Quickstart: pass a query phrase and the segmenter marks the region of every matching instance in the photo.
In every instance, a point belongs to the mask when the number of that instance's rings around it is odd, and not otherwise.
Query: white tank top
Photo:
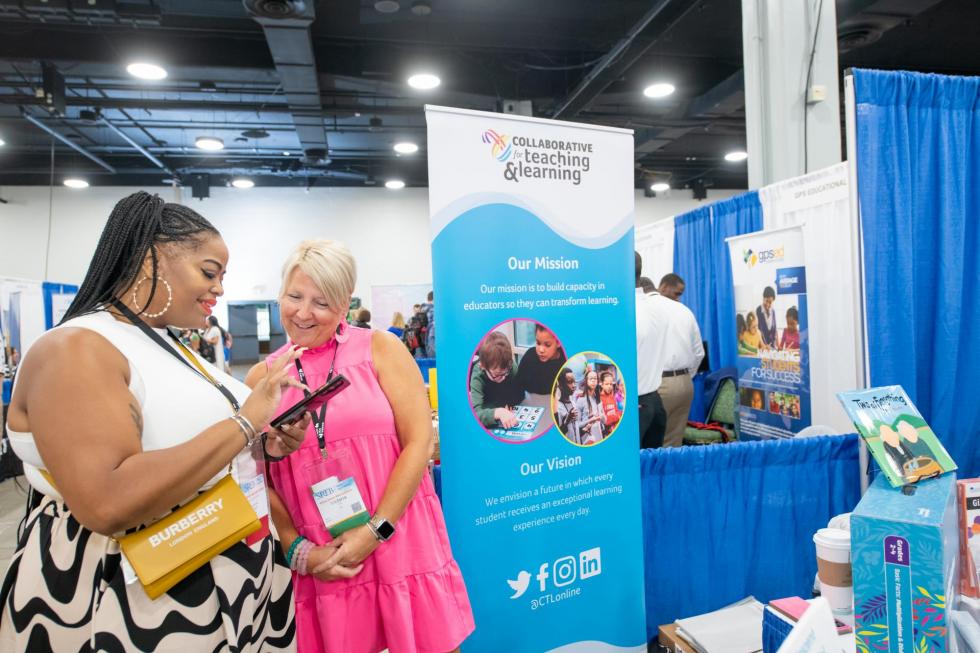
[[[222,393],[198,373],[178,360],[134,325],[118,321],[105,310],[71,319],[54,329],[85,328],[100,334],[114,346],[128,361],[130,369],[129,389],[141,407],[143,420],[142,451],[158,450],[178,445],[189,440],[216,423],[233,415],[235,411]],[[37,470],[45,467],[31,433],[14,432],[7,424],[12,449],[24,463],[25,477],[35,489],[61,501],[61,496]],[[194,352],[195,356],[213,378],[222,383],[242,405],[250,392],[248,387],[212,365]],[[205,490],[226,475],[227,467],[204,485]],[[70,410],[71,398],[57,398],[51,398]],[[158,329],[164,340],[180,351],[163,329]],[[240,455],[249,456],[247,449]],[[33,349],[24,356],[32,356]],[[234,473],[238,465],[232,465]]]

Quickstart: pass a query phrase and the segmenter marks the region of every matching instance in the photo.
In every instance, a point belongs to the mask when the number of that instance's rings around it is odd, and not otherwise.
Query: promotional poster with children
[[[798,226],[784,229],[748,234],[728,240],[734,284],[736,313],[733,317],[733,336],[737,340],[739,400],[738,418],[741,438],[790,438],[811,423],[806,273],[802,231]]]
[[[462,570],[477,627],[463,648],[468,652],[645,652],[646,647],[637,411],[633,249],[634,200],[633,139],[629,130],[430,106],[426,108],[435,318],[439,330],[437,355],[442,501],[454,555]]]

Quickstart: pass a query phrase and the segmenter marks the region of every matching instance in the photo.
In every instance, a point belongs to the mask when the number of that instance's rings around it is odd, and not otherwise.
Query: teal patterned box
[[[885,475],[879,474],[852,514],[851,523],[852,566],[855,596],[855,633],[858,653],[948,653],[948,633],[947,598],[952,601],[957,577],[958,553],[956,491],[954,473],[919,482],[911,494],[905,494],[902,488],[892,488]]]

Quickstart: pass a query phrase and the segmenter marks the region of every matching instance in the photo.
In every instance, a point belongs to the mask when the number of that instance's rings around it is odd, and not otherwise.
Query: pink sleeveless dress
[[[428,472],[398,523],[394,538],[380,545],[365,561],[363,572],[353,578],[326,582],[293,573],[298,653],[375,653],[387,648],[393,653],[445,653],[457,647],[475,628],[470,604],[460,570],[452,556],[442,510]],[[338,345],[336,339],[305,353],[300,360],[310,388],[316,388],[326,381],[333,357],[335,373],[345,374],[352,385],[330,400],[324,422],[328,456],[346,448],[365,506],[372,514],[382,495],[401,450],[389,401],[380,386],[372,361],[372,330],[347,326],[346,340]],[[283,501],[299,533],[320,546],[331,540],[314,502],[304,469],[320,457],[316,433],[311,423],[302,447],[284,460],[269,464],[271,484]],[[301,399],[302,391],[290,387],[283,392],[281,409]],[[288,344],[268,357],[270,362],[287,351]]]

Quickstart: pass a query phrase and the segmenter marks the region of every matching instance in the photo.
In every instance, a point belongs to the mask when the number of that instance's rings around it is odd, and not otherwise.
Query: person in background
[[[393,315],[391,326],[387,330],[392,333],[401,340],[404,333],[405,325],[406,325],[404,317],[401,312],[396,311]]]
[[[204,340],[213,347],[215,358],[213,362],[219,370],[226,371],[224,343],[224,331],[220,326],[217,317],[210,315],[207,319],[209,325],[203,335]]]
[[[585,374],[579,389],[580,395],[576,403],[576,409],[579,413],[578,426],[581,444],[586,445],[599,443],[603,438],[603,430],[604,416],[599,395],[598,373],[594,370],[588,369]]]
[[[782,349],[800,349],[799,317],[797,307],[793,306],[786,311],[786,326],[783,330],[779,348]]]
[[[27,514],[0,593],[0,651],[239,651],[246,653],[295,651],[295,623],[290,574],[269,531],[250,544],[243,540],[234,543],[151,602],[140,583],[126,581],[118,536],[152,524],[216,484],[229,470],[252,461],[250,443],[261,441],[258,432],[279,410],[282,388],[296,383],[287,373],[298,352],[287,353],[252,390],[199,359],[164,330],[170,325],[186,329],[203,325],[222,289],[229,251],[213,224],[189,208],[140,191],[119,201],[108,218],[84,279],[62,322],[34,343],[19,373],[8,415],[8,429],[13,449],[23,462],[30,489]],[[272,430],[264,445],[267,456],[287,455],[302,443],[303,428]]]
[[[604,418],[603,425],[603,430],[605,435],[610,434],[617,426],[622,416],[622,412],[618,408],[615,395],[615,383],[613,374],[607,371],[600,374],[600,400]]]
[[[555,403],[555,417],[557,425],[564,436],[570,441],[576,444],[582,444],[577,423],[578,413],[576,406],[576,382],[574,372],[567,367],[562,369],[557,379]]]
[[[669,273],[661,279],[658,290],[661,295],[675,301],[679,301],[685,290],[686,286],[684,281],[680,276],[673,273]]]
[[[510,342],[504,334],[494,330],[486,336],[480,347],[476,364],[472,365],[470,380],[470,399],[471,405],[478,419],[485,427],[492,428],[499,426],[506,429],[516,426],[518,421],[511,408],[523,401],[524,393],[517,381],[517,366],[514,362],[513,350]]]
[[[297,345],[304,351],[294,365],[312,389],[318,387],[334,374],[343,374],[351,383],[314,416],[314,423],[299,451],[269,463],[271,515],[282,540],[282,550],[293,564],[296,601],[297,650],[303,653],[375,653],[384,649],[402,653],[442,653],[455,650],[475,628],[469,600],[459,567],[453,559],[442,510],[427,467],[433,445],[431,414],[418,366],[399,341],[386,331],[353,328],[343,319],[356,282],[356,265],[350,250],[340,242],[313,239],[299,244],[283,265],[279,312],[289,342],[250,370],[246,383],[257,384]],[[371,521],[331,537],[311,490],[311,483],[321,482],[341,468],[355,481]],[[283,392],[280,411],[304,397],[299,388]],[[335,460],[340,467],[325,468],[311,478],[310,470],[324,461]]]
[[[778,344],[777,337],[777,327],[776,316],[773,304],[776,296],[775,291],[772,287],[768,286],[764,288],[762,304],[758,306],[755,312],[762,341],[768,348],[776,348]]]
[[[518,386],[529,394],[547,395],[551,393],[555,379],[566,359],[564,354],[556,337],[549,329],[540,323],[535,324],[535,338],[536,344],[534,349],[528,349],[521,358],[516,375]]]
[[[651,294],[657,292],[657,288],[656,287],[651,279],[645,276],[640,276],[636,283],[636,287],[642,290],[646,294]]]
[[[420,306],[420,310],[425,314],[427,322],[425,340],[425,354],[427,358],[436,358],[435,324],[434,319],[434,294],[430,290],[427,295],[427,303]]]
[[[371,314],[369,310],[363,307],[356,310],[354,314],[355,318],[351,325],[362,328],[370,329]]]
[[[663,333],[664,338],[660,358],[662,362],[662,377],[658,391],[667,415],[664,442],[665,447],[680,447],[683,443],[683,438],[693,400],[693,379],[704,357],[704,350],[700,330],[695,317],[689,308],[679,301],[659,293],[649,296],[658,331]],[[667,274],[668,285],[674,283],[676,293],[676,282],[672,282]]]
[[[656,301],[652,298],[657,294],[651,281],[641,275],[642,259],[639,253],[635,251],[635,307],[637,346],[637,383],[640,448],[657,448],[663,445],[667,421],[667,414],[658,391],[662,383],[663,363],[662,357],[665,350],[666,329],[662,319],[662,312],[656,310]]]

